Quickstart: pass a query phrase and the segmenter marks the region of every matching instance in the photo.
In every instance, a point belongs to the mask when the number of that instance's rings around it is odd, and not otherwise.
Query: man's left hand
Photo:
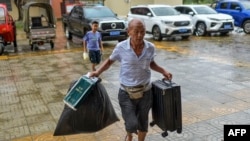
[[[172,80],[172,74],[168,72],[165,72],[163,75],[165,80]]]

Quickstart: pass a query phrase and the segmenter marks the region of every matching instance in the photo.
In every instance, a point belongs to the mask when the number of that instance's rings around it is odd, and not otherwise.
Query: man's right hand
[[[89,72],[88,76],[91,77],[98,77],[99,75],[100,74],[96,71],[92,71],[94,72]]]

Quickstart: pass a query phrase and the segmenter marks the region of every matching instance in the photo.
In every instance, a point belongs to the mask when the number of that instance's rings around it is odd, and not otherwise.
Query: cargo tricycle
[[[52,50],[54,47],[54,41],[56,37],[56,20],[54,15],[52,6],[48,3],[32,2],[28,2],[21,8],[23,8],[24,20],[24,30],[26,34],[27,39],[29,39],[29,43],[32,51],[33,50],[37,49],[40,45],[46,44],[44,43],[49,43]]]
[[[15,52],[17,51],[17,47],[16,34],[16,28],[15,23],[12,17],[8,12],[7,8],[5,4],[0,4],[0,55],[2,55],[4,51],[5,47],[6,46],[11,44],[12,43],[13,43]]]

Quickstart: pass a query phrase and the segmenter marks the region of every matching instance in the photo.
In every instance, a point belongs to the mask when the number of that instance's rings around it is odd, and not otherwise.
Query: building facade
[[[100,1],[104,1],[104,5],[109,7],[110,8],[119,16],[126,16],[131,6],[133,6],[143,4],[162,4],[173,5],[177,5],[182,4],[182,0],[174,0],[176,1],[170,0],[98,0]],[[65,0],[25,0],[23,0],[27,2],[30,1],[36,1],[50,3],[52,6],[54,10],[54,15],[55,13],[56,18],[60,19],[62,14],[62,11],[65,10],[63,3]],[[11,7],[10,13],[16,21],[17,18],[18,20],[18,11],[16,5],[14,4],[14,0],[10,0],[12,9]],[[78,0],[66,0],[67,1],[80,1]],[[92,0],[95,1],[99,1],[97,0]],[[84,1],[85,0],[80,0],[82,1]],[[40,10],[36,11],[39,12],[39,11]]]

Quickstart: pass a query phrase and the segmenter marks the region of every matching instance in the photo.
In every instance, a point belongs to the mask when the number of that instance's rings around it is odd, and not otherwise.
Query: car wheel
[[[206,34],[206,27],[205,23],[201,22],[199,22],[196,26],[195,35],[198,36],[205,36]]]
[[[17,41],[15,39],[13,42],[13,45],[16,49],[17,45]]]
[[[65,35],[68,40],[71,40],[72,39],[72,35],[69,31],[68,27],[66,25],[65,30]]]
[[[2,43],[0,43],[0,55],[2,55],[4,51],[4,44]]]
[[[153,29],[153,39],[157,41],[161,41],[162,39],[162,37],[160,29],[158,26],[155,26]]]
[[[118,39],[118,42],[122,42],[123,41],[127,39]]]
[[[55,42],[51,41],[50,42],[51,49],[54,49],[54,43]]]
[[[16,49],[17,45],[16,34],[16,28],[14,31],[14,38],[13,45]]]
[[[33,43],[32,45],[31,43],[30,46],[31,51],[33,51],[34,47]]]
[[[221,32],[220,35],[222,36],[226,36],[230,33],[228,32]]]
[[[189,39],[189,36],[182,36],[182,39],[185,40]]]
[[[248,20],[244,22],[243,25],[243,29],[246,34],[250,34],[250,20]]]

